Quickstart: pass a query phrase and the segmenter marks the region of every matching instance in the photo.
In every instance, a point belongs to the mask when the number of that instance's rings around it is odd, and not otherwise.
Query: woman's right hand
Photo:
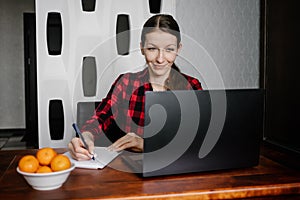
[[[76,137],[72,139],[68,145],[68,148],[71,155],[73,159],[80,161],[85,160],[90,160],[93,156],[94,146],[94,142],[93,135],[89,132],[83,132],[82,134],[89,148],[90,149],[86,149],[81,139]]]

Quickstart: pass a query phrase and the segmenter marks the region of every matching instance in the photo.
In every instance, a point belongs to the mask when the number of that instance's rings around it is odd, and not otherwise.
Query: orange
[[[26,155],[24,156],[20,159],[20,160],[18,164],[18,166],[21,171],[26,172],[32,173],[36,172],[39,166],[39,162],[35,156],[31,155]]]
[[[48,166],[40,166],[36,172],[37,173],[48,173],[52,172],[51,168]]]
[[[48,165],[50,164],[52,159],[57,155],[57,152],[53,149],[49,147],[45,147],[40,149],[39,149],[36,154],[36,156],[41,166],[42,165]]]
[[[69,158],[65,155],[61,154],[59,154],[55,156],[52,160],[50,164],[51,166],[52,171],[58,171],[65,170],[71,167],[71,163]]]

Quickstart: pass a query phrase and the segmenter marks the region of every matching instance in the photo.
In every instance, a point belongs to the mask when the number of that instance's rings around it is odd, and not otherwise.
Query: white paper
[[[75,167],[79,168],[96,169],[102,169],[106,166],[122,152],[109,151],[108,152],[107,147],[95,147],[94,151],[95,155],[95,160],[79,161],[76,160],[72,158],[69,152],[67,152],[65,153],[75,165]]]

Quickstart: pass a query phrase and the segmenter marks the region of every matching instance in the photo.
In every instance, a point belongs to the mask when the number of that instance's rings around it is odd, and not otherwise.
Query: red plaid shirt
[[[154,91],[149,81],[149,75],[148,68],[145,69],[136,73],[128,73],[120,75],[113,84],[109,92],[96,109],[94,114],[91,119],[88,120],[82,128],[82,131],[89,131],[95,136],[102,134],[103,130],[105,132],[112,126],[118,125],[119,129],[123,131],[124,133],[133,132],[139,135],[143,135],[144,117],[145,113],[144,113],[145,91]],[[181,74],[186,78],[187,82],[186,89],[202,90],[201,83],[196,79],[187,75]]]

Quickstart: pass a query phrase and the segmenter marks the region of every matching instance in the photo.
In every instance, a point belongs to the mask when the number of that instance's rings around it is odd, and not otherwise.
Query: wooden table
[[[149,178],[142,178],[134,174],[120,171],[107,167],[102,170],[75,169],[61,188],[50,191],[38,191],[33,189],[28,185],[23,177],[16,172],[17,163],[23,154],[34,154],[37,150],[13,150],[11,151],[0,151],[0,199],[75,199],[88,198],[111,199],[165,199],[169,198],[176,199],[227,199],[252,197],[256,199],[300,199],[300,171],[295,169],[288,168],[261,155],[259,166],[251,168],[235,170],[229,170],[172,176]],[[116,166],[125,165],[121,159],[118,158],[112,162]],[[58,152],[65,152],[62,148]]]

